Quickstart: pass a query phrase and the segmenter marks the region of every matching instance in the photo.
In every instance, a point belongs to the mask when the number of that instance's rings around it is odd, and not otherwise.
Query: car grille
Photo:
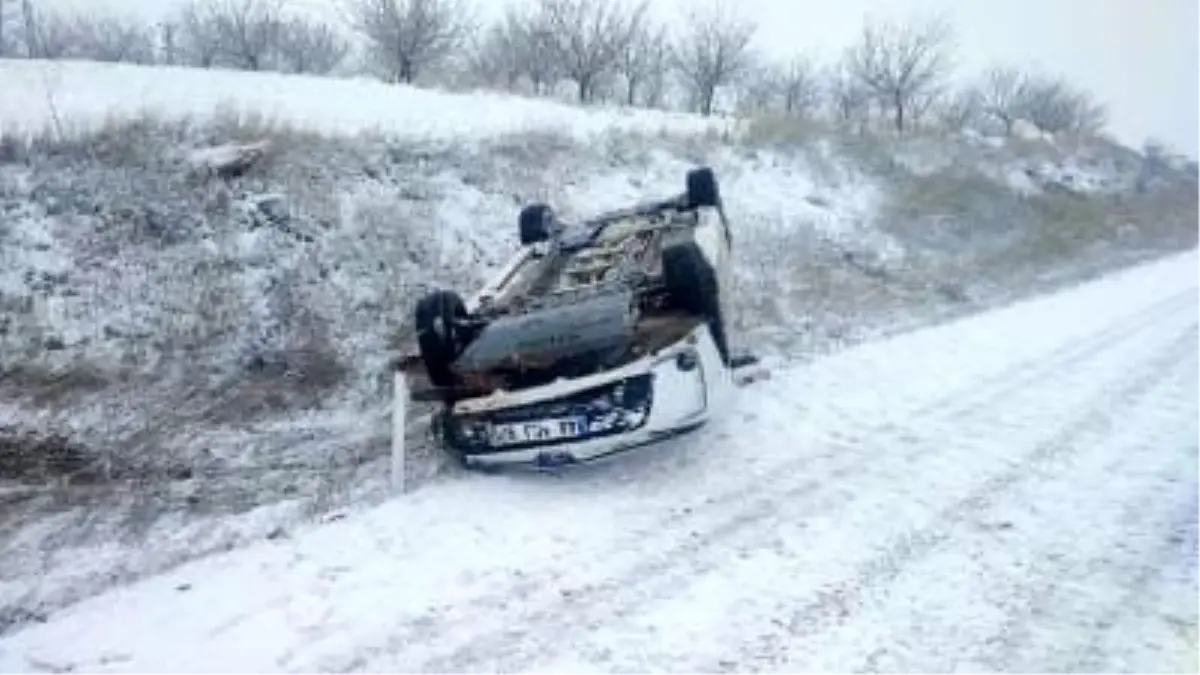
[[[443,424],[444,440],[453,448],[462,452],[475,453],[506,451],[559,443],[559,440],[492,446],[488,435],[491,425],[517,423],[568,417],[586,418],[589,431],[580,440],[604,437],[634,430],[644,425],[648,417],[653,398],[652,374],[646,373],[546,401],[469,415],[448,415]]]

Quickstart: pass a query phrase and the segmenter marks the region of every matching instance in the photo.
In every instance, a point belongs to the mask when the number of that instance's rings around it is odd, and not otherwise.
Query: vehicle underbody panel
[[[498,368],[545,368],[571,356],[619,354],[628,349],[633,337],[635,317],[631,310],[633,299],[632,292],[624,291],[593,297],[579,303],[548,308],[535,312],[501,316],[488,323],[456,360],[455,368],[462,372],[478,372]]]
[[[455,398],[472,398],[500,390],[517,391],[546,385],[559,380],[579,378],[616,369],[648,354],[653,354],[682,339],[703,322],[697,317],[677,312],[643,316],[638,322],[619,325],[614,318],[611,323],[597,329],[590,348],[575,347],[552,352],[504,352],[500,349],[490,352],[494,358],[489,361],[478,359],[479,366],[459,369],[462,384],[454,394]],[[606,317],[602,312],[597,317]]]

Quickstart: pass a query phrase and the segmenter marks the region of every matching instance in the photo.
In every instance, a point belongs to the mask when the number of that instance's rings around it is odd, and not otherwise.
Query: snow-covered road
[[[745,389],[724,420],[696,436],[562,476],[457,476],[378,508],[243,550],[193,563],[159,577],[99,596],[0,641],[0,671],[61,668],[94,671],[367,671],[1072,670],[1196,671],[1198,359],[1197,254],[1192,251],[1084,286],[947,325],[862,346]]]

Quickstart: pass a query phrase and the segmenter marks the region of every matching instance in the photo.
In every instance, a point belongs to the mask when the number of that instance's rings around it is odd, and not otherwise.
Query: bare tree
[[[935,114],[939,125],[944,129],[952,131],[961,131],[970,127],[983,115],[984,107],[983,100],[978,89],[974,88],[967,88],[944,98],[935,105]]]
[[[343,61],[349,50],[347,42],[336,32],[327,25],[312,23],[299,19],[291,19],[284,22],[280,30],[278,42],[278,57],[282,68],[290,72],[299,73],[310,73],[324,75],[330,73]]]
[[[917,99],[935,94],[941,87],[951,68],[949,49],[952,34],[948,23],[940,18],[931,18],[910,26],[869,22],[865,24],[859,42],[849,50],[848,59],[851,70],[862,83],[867,86],[880,104],[890,110],[895,130],[905,132],[908,115]]]
[[[1027,120],[1043,131],[1050,133],[1073,131],[1088,133],[1099,131],[1107,123],[1107,108],[1093,99],[1091,95],[1077,89],[1064,79],[1045,75],[1026,73],[1012,67],[995,66],[984,72],[975,88],[983,114],[1003,125],[1006,135],[1011,135],[1018,119]]]
[[[549,31],[549,45],[555,58],[561,64],[563,75],[576,82],[578,101],[585,104],[593,99],[597,80],[615,69],[622,55],[633,40],[646,11],[646,0],[629,10],[617,4],[616,0],[539,0],[539,10]]]
[[[202,0],[191,0],[181,8],[177,22],[172,22],[175,27],[172,31],[181,62],[191,66],[210,68],[218,64],[223,51],[222,31],[219,19],[219,14],[214,6],[201,4]]]
[[[681,34],[672,46],[672,62],[688,91],[694,109],[707,116],[712,113],[717,90],[747,69],[751,62],[750,44],[757,30],[757,25],[743,18],[738,18],[733,11],[719,0],[699,11],[694,10],[686,20]]]
[[[58,15],[39,12],[30,0],[22,0],[23,41],[26,49],[26,57],[34,59],[53,59],[69,57],[74,41],[73,28],[67,20]]]
[[[753,115],[773,112],[777,107],[780,99],[782,75],[779,68],[774,64],[765,63],[750,66],[745,69],[739,79],[739,84],[736,88],[737,94],[737,107],[740,113],[748,115]]]
[[[502,17],[484,32],[472,39],[472,46],[468,54],[468,67],[476,78],[494,86],[500,86],[509,91],[515,90],[523,77],[529,80],[533,93],[540,94],[545,86],[552,84],[558,78],[559,66],[553,55],[550,42],[550,28],[539,20],[543,18],[537,12],[522,12],[510,6]]]
[[[929,117],[936,117],[944,101],[953,96],[945,90],[940,88],[914,96],[906,113],[907,119],[907,127],[911,130],[918,130],[924,127]]]
[[[865,131],[870,116],[871,92],[850,70],[847,64],[843,61],[830,68],[825,78],[830,103],[834,118],[843,125],[858,124],[860,132]]]
[[[16,54],[18,27],[25,57],[46,59],[79,58],[109,62],[123,61],[141,63],[153,63],[155,59],[155,42],[152,30],[130,19],[113,15],[88,15],[46,11],[30,0],[20,0],[19,11],[15,0],[0,0],[0,55]]]
[[[541,94],[545,89],[552,88],[562,75],[562,65],[559,61],[554,46],[553,28],[547,21],[544,12],[510,6],[505,13],[502,26],[515,52],[514,57],[519,65],[520,72],[529,79],[534,94]]]
[[[671,47],[664,29],[652,35],[649,47],[649,59],[647,67],[647,74],[642,87],[643,91],[642,100],[644,106],[652,108],[660,108],[664,106],[668,90],[668,77],[671,71]]]
[[[352,26],[370,42],[373,54],[392,82],[411,83],[427,68],[441,62],[466,44],[475,27],[464,0],[348,0]]]
[[[1003,124],[1006,135],[1011,135],[1013,126],[1020,114],[1020,110],[1029,95],[1029,82],[1027,77],[1017,69],[1009,67],[993,67],[984,72],[976,89],[983,114]]]
[[[283,24],[281,13],[283,0],[222,0],[221,4],[215,5],[213,19],[223,54],[232,66],[246,70],[259,71],[271,68],[270,58],[276,53]]]
[[[518,56],[519,48],[514,42],[512,34],[506,30],[503,22],[497,22],[488,27],[486,31],[472,36],[467,55],[467,68],[475,81],[494,87],[500,87],[512,92],[523,73]]]
[[[18,50],[18,14],[19,6],[15,0],[0,0],[0,58],[15,54]]]
[[[22,33],[22,41],[24,45],[26,58],[35,58],[35,46],[30,42],[34,37],[36,32],[35,28],[37,19],[31,0],[20,0],[21,4],[20,21]]]
[[[615,66],[616,73],[620,75],[625,84],[624,103],[629,106],[636,105],[638,89],[645,79],[649,77],[650,60],[651,36],[656,33],[665,36],[665,29],[657,26],[652,28],[645,19],[636,28],[618,57]]]
[[[784,113],[788,115],[807,118],[819,106],[822,92],[820,80],[814,60],[806,55],[794,57],[781,71],[779,82]]]
[[[623,78],[625,87],[624,100],[626,105],[632,106],[637,104],[639,90],[643,90],[643,100],[647,106],[656,106],[661,100],[665,72],[668,68],[669,46],[665,27],[651,22],[648,17],[643,16],[618,58],[615,70]]]
[[[1031,122],[1043,132],[1052,133],[1073,132],[1089,134],[1101,131],[1108,122],[1108,108],[1097,101],[1088,93],[1075,88],[1063,79],[1045,76],[1031,76],[1026,85],[1018,108],[1019,116]]]
[[[143,64],[155,63],[155,40],[152,30],[131,20],[109,16],[107,17],[76,17],[67,31],[72,37],[71,55],[103,62],[129,62]]]
[[[177,38],[178,30],[178,25],[170,20],[159,25],[159,31],[161,43],[161,51],[160,62],[166,65],[172,66],[179,64],[179,54]]]
[[[1168,157],[1175,153],[1169,152],[1167,142],[1155,137],[1147,137],[1142,144],[1141,151],[1145,161],[1166,164]]]

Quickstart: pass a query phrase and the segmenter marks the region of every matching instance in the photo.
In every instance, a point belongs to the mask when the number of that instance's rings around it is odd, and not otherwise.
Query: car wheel
[[[714,207],[719,206],[721,201],[719,187],[713,171],[709,166],[688,171],[686,178],[686,192],[689,205],[700,207]]]
[[[552,208],[545,204],[530,204],[522,209],[519,216],[519,233],[521,244],[525,246],[548,240],[551,235],[551,229],[555,217]]]
[[[419,351],[431,382],[438,387],[452,386],[455,379],[450,367],[465,346],[464,332],[459,322],[468,316],[462,298],[453,291],[440,290],[429,293],[417,303],[415,319]]]
[[[694,241],[672,245],[664,249],[662,255],[662,264],[664,279],[672,304],[678,308],[704,318],[707,322],[723,361],[728,363],[728,349],[723,315],[721,310],[719,285],[716,273]]]

